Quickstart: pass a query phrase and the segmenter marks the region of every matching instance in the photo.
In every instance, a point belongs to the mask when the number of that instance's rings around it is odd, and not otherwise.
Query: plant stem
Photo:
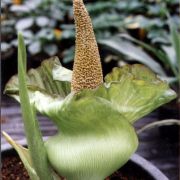
[[[148,130],[152,128],[162,126],[175,125],[179,125],[180,127],[180,120],[174,119],[167,119],[165,120],[159,121],[151,123],[148,124],[143,127],[137,131],[137,134],[139,134],[146,130]]]

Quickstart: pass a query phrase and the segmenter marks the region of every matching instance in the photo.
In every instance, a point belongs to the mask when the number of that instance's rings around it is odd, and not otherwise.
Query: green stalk
[[[165,119],[167,120],[158,121],[150,123],[146,125],[137,131],[137,134],[139,134],[146,130],[156,127],[163,126],[175,125],[179,125],[180,127],[180,120],[172,119]]]
[[[53,180],[53,179],[48,163],[46,152],[44,145],[44,143],[42,137],[36,117],[35,111],[30,104],[29,98],[28,95],[28,90],[26,84],[26,51],[23,38],[21,34],[18,34],[18,69],[19,89],[19,93],[22,113],[25,132],[27,140],[27,142],[29,150],[33,165],[40,179],[41,180]]]

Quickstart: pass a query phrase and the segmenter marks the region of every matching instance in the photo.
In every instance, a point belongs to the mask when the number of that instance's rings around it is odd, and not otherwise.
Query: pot
[[[134,154],[130,159],[123,167],[108,178],[106,179],[113,180],[120,180],[121,178],[123,179],[125,178],[129,180],[133,179],[134,180],[168,180],[168,178],[158,169],[152,164],[139,155],[138,154]],[[16,157],[19,159],[18,155],[17,154],[13,148],[7,143],[6,143],[1,146],[1,150],[2,162],[3,163],[3,159],[6,157]],[[20,141],[16,141],[20,144],[26,146],[26,140],[24,139]],[[2,175],[3,177],[3,173],[2,171]],[[48,138],[43,138],[46,139]],[[2,165],[3,168],[3,164]]]

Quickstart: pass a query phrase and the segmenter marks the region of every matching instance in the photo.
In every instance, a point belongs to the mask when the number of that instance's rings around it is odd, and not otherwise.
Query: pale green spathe
[[[137,136],[132,125],[135,121],[149,113],[161,105],[168,102],[176,97],[175,92],[170,89],[167,83],[159,79],[154,73],[144,66],[140,65],[129,65],[119,68],[114,68],[113,72],[109,74],[105,77],[105,83],[93,90],[84,90],[75,94],[70,91],[72,72],[62,67],[57,57],[55,57],[44,61],[39,68],[30,70],[27,74],[27,85],[30,102],[32,106],[41,113],[49,117],[58,127],[58,134],[46,141],[45,145],[49,161],[53,169],[60,175],[66,177],[67,180],[102,180],[111,174],[116,170],[125,164],[136,149],[138,144]],[[17,76],[13,76],[6,86],[5,92],[19,101],[19,88]]]

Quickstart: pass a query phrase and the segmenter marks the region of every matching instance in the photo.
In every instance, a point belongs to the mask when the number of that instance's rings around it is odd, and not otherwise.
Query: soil
[[[7,156],[9,157],[5,157],[3,158],[2,156],[2,166],[1,170],[2,176],[2,180],[25,180],[29,179],[29,177],[27,172],[25,168],[24,167],[23,163],[20,161],[19,157],[15,156]]]
[[[12,154],[8,154],[8,156],[2,156],[2,166],[1,170],[2,176],[2,180],[28,180],[29,178],[28,174],[22,163],[20,159],[17,155]],[[116,172],[112,175],[109,177],[105,179],[108,180],[153,180],[144,174],[144,172],[141,173],[135,169],[130,165],[130,166],[125,165],[121,170]],[[128,166],[128,170],[127,168]]]

